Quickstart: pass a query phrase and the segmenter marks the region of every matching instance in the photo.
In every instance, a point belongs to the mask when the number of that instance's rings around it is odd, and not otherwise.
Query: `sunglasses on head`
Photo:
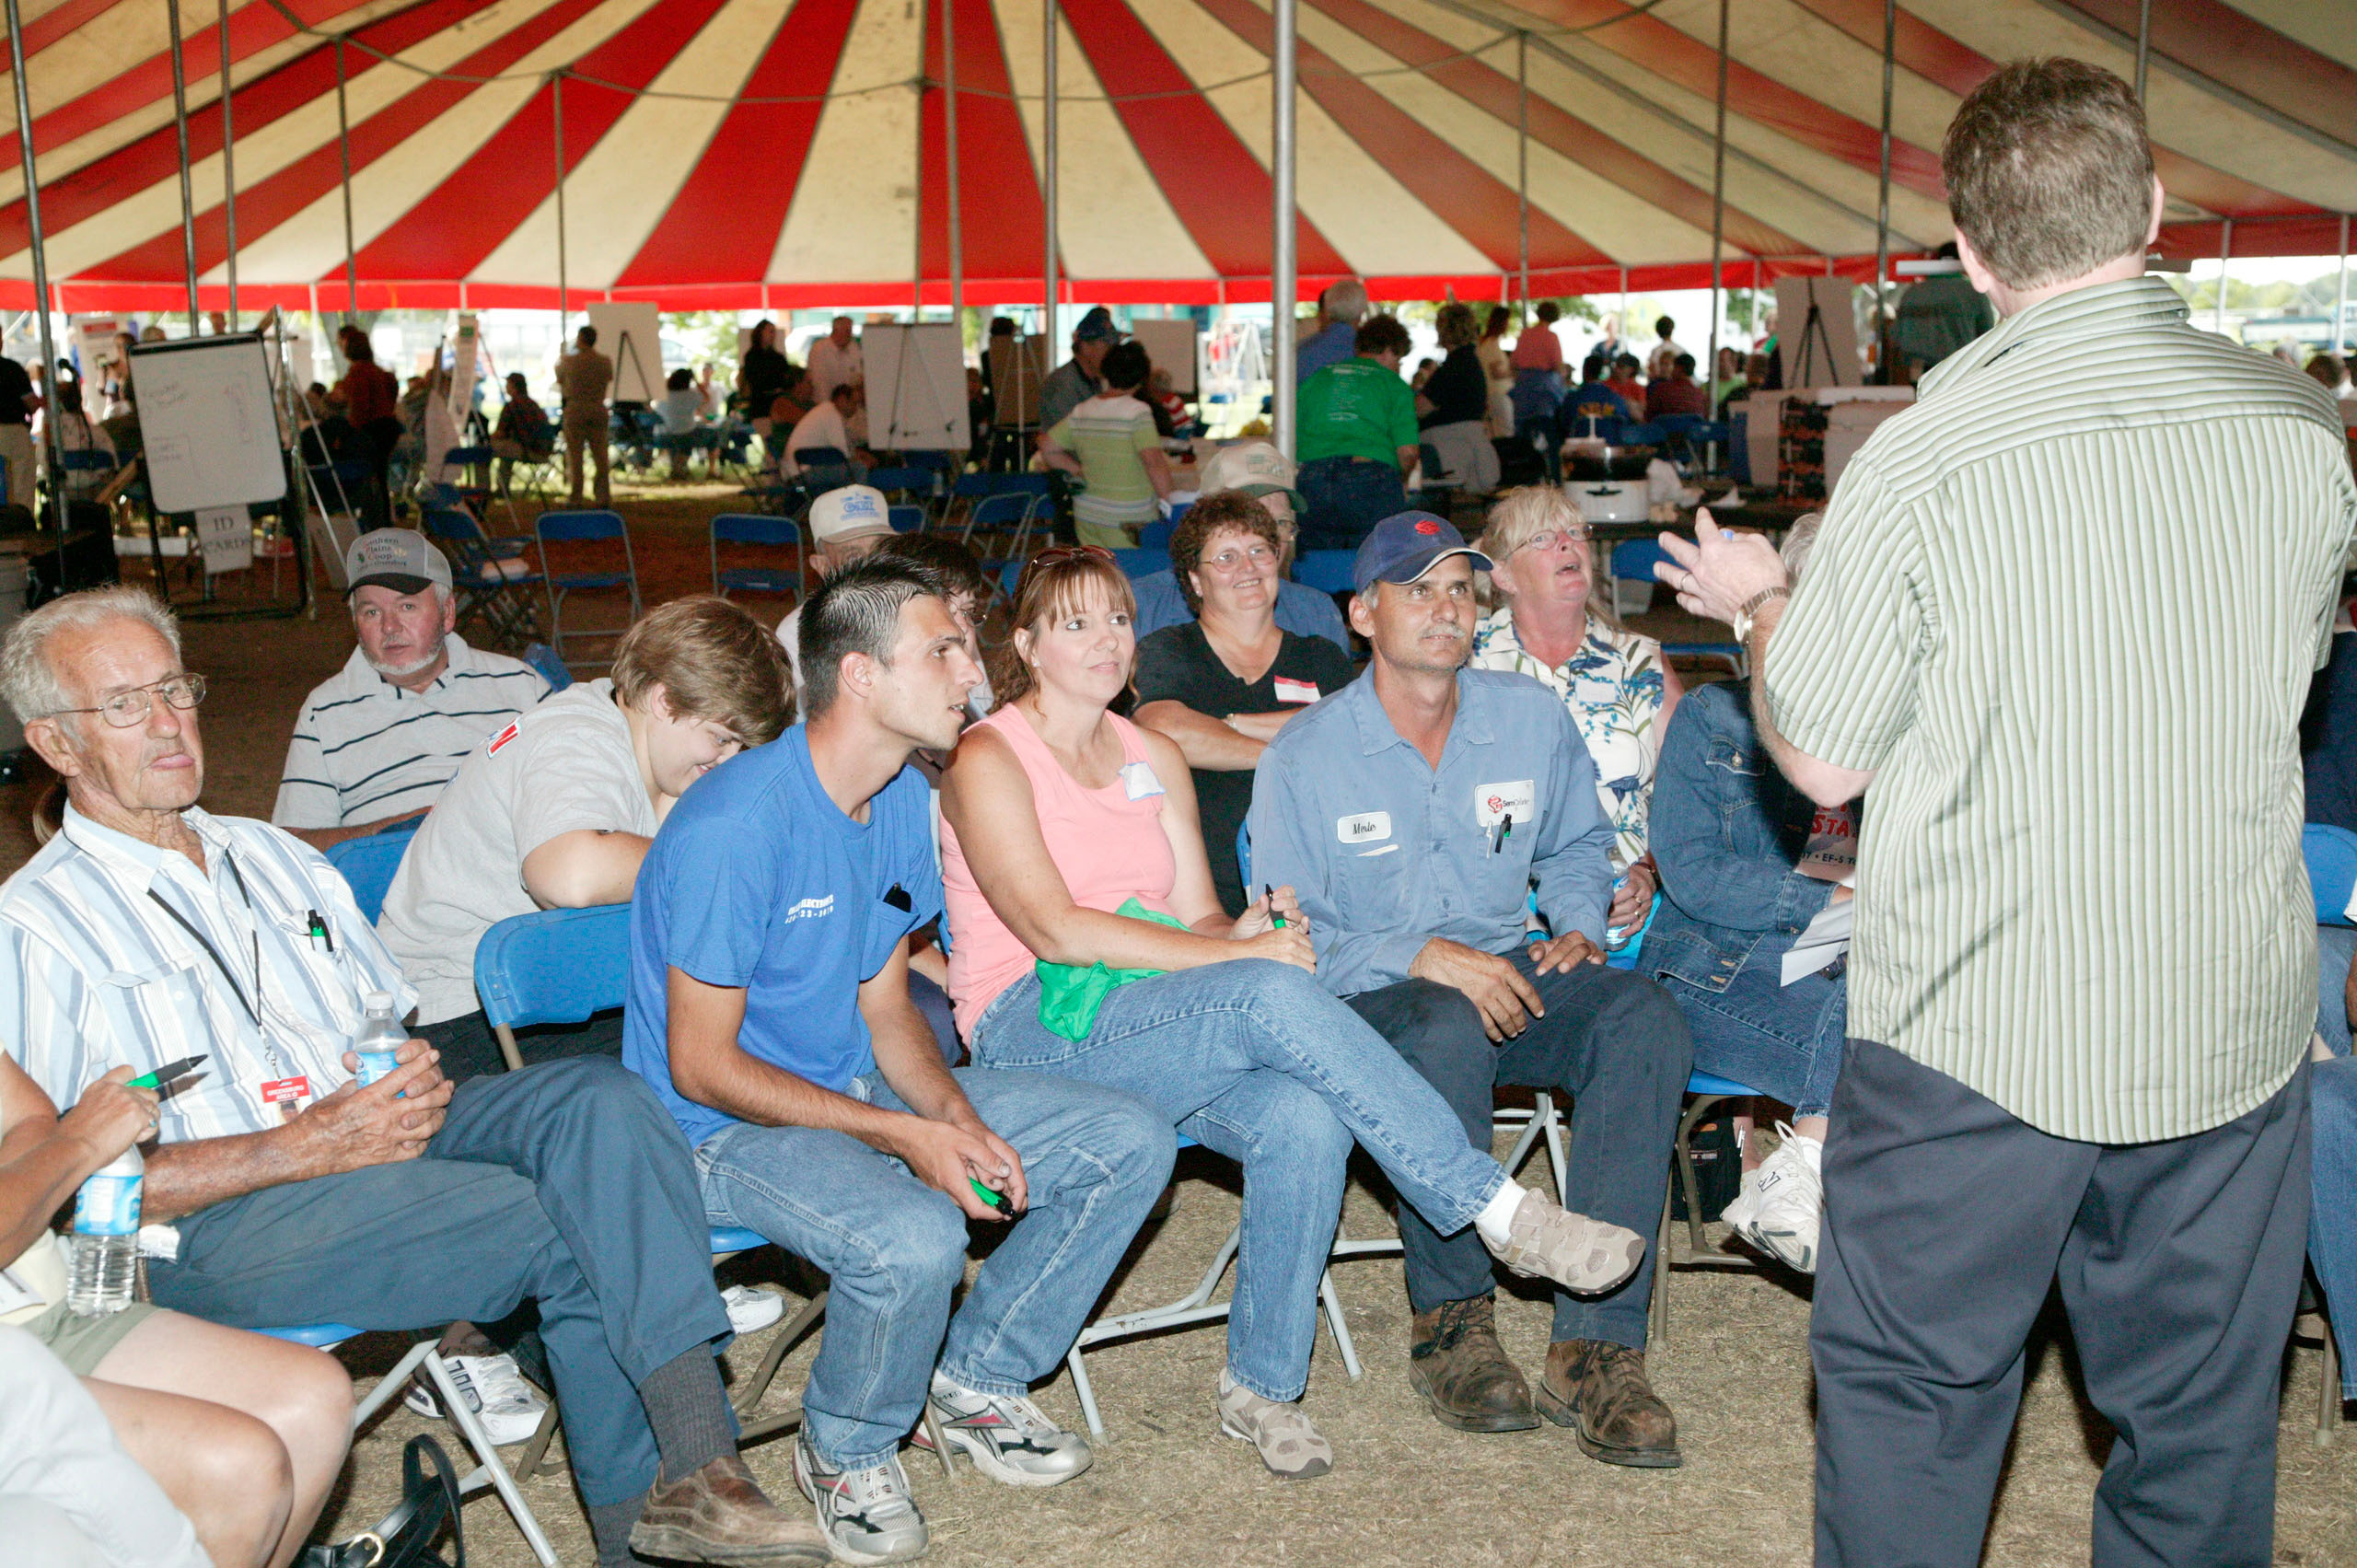
[[[1110,551],[1094,544],[1057,545],[1035,554],[1026,564],[1018,578],[1016,593],[1018,598],[1037,572],[1073,562],[1094,560],[1114,564],[1117,559]]]

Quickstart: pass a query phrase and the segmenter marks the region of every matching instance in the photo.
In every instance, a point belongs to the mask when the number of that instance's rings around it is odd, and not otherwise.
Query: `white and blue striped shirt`
[[[264,1131],[283,1123],[286,1112],[263,1096],[264,1084],[307,1079],[309,1105],[350,1077],[341,1059],[360,1022],[362,994],[383,990],[405,1016],[415,997],[340,877],[320,854],[269,824],[188,808],[183,817],[203,842],[207,867],[99,825],[68,807],[64,830],[0,887],[0,1048],[7,1049],[61,1108],[70,1107],[90,1082],[125,1063],[145,1070],[201,1053],[207,1061],[163,1098],[159,1125],[164,1143]],[[325,940],[310,935],[314,912],[325,925]]]

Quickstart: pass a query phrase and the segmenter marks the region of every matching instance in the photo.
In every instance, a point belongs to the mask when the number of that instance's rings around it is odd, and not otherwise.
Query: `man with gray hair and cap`
[[[1356,328],[1368,311],[1368,299],[1364,283],[1353,277],[1345,277],[1329,285],[1320,296],[1317,330],[1300,342],[1296,349],[1295,368],[1296,381],[1304,381],[1320,369],[1353,357]]]
[[[1072,336],[1072,358],[1049,376],[1041,386],[1039,428],[1042,435],[1063,420],[1083,402],[1106,389],[1100,373],[1105,355],[1124,338],[1107,308],[1100,306],[1086,311]]]
[[[311,691],[297,714],[272,822],[319,850],[424,815],[469,752],[548,691],[547,680],[520,660],[473,648],[457,634],[451,569],[437,548],[414,529],[387,528],[360,535],[346,552],[347,599],[358,645],[341,671]]]
[[[1331,595],[1289,579],[1298,531],[1299,495],[1294,489],[1295,468],[1271,443],[1255,440],[1223,447],[1201,470],[1199,499],[1235,490],[1257,499],[1277,524],[1281,548],[1275,621],[1280,629],[1300,636],[1324,636],[1349,654],[1349,634]],[[1175,570],[1152,573],[1132,581],[1138,602],[1132,628],[1139,643],[1156,631],[1195,619],[1178,585]]]
[[[1678,1005],[1653,982],[1604,964],[1603,930],[1612,888],[1612,827],[1597,802],[1594,764],[1564,705],[1527,676],[1468,668],[1476,610],[1473,574],[1495,569],[1444,519],[1410,510],[1378,522],[1355,559],[1351,623],[1373,649],[1367,672],[1284,726],[1257,764],[1249,823],[1255,881],[1294,888],[1310,932],[1319,981],[1376,1029],[1450,1102],[1473,1146],[1492,1147],[1493,1086],[1505,1083],[1569,1095],[1573,1105],[1565,1207],[1643,1233],[1657,1224],[1693,1044]],[[1471,1231],[1446,1237],[1404,1206],[1399,1214],[1412,1318],[1410,1381],[1442,1424],[1471,1433],[1530,1429],[1544,1413],[1600,1462],[1653,1469],[1679,1465],[1675,1418],[1649,1385],[1643,1357],[1654,1257],[1601,1296],[1558,1295],[1541,1388],[1534,1394],[1496,1338],[1492,1261]],[[1546,932],[1527,931],[1532,892]]]

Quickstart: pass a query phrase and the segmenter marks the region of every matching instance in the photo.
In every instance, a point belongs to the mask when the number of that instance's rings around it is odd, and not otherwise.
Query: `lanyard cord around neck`
[[[218,947],[194,923],[163,898],[152,886],[146,889],[148,898],[198,943],[225,978],[259,1030],[262,1029],[260,1010],[262,973],[259,939],[259,923],[247,884],[226,847],[221,854],[248,912],[252,949],[253,973],[253,994],[250,998]]]

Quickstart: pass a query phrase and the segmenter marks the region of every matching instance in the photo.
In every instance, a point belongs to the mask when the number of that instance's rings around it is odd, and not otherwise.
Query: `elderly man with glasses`
[[[424,1041],[406,1041],[394,1072],[363,1086],[347,1049],[370,993],[386,993],[403,1016],[415,997],[325,859],[276,828],[203,811],[202,677],[186,670],[170,613],[140,591],[113,587],[65,597],[24,618],[0,645],[0,694],[25,723],[28,740],[67,784],[64,830],[0,888],[0,1039],[55,1102],[67,1103],[108,1070],[198,1057],[203,1064],[164,1097],[145,1179],[145,1218],[178,1225],[178,1256],[149,1261],[149,1286],[157,1304],[239,1328],[334,1321],[370,1330],[503,1318],[528,1297],[537,1300],[572,1459],[604,1565],[628,1562],[631,1551],[714,1563],[826,1560],[826,1545],[811,1524],[778,1512],[743,1467],[712,1349],[729,1325],[710,1273],[704,1215],[685,1142],[646,1087],[611,1058],[580,1057],[452,1086]]]

